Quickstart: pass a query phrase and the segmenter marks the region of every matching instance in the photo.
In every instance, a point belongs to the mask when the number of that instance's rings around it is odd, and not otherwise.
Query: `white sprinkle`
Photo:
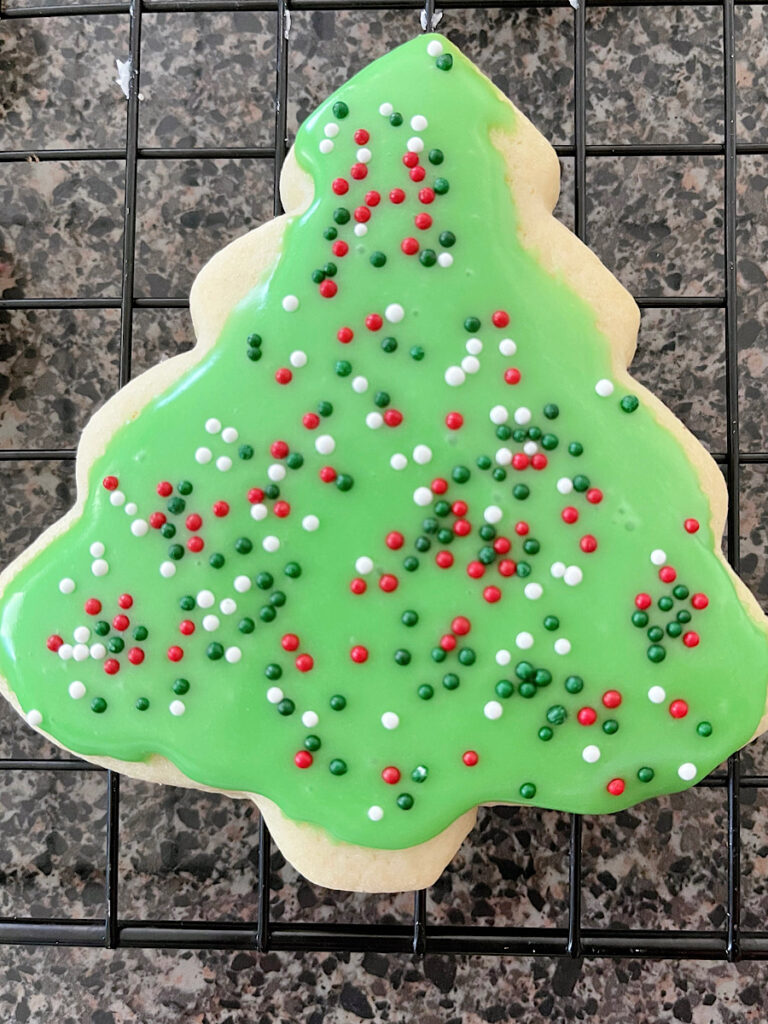
[[[361,163],[366,164],[370,161],[372,157],[372,153],[370,149],[366,147],[361,147],[363,148],[358,149],[356,155],[357,161]]]
[[[149,525],[147,521],[142,519],[135,519],[130,525],[131,533],[136,537],[143,537],[148,533]]]
[[[559,655],[565,655],[571,652],[571,644],[569,640],[565,638],[558,638],[554,644],[555,653]]]
[[[86,694],[86,688],[82,681],[73,681],[68,688],[68,692],[70,697],[75,700],[81,699]]]
[[[381,724],[388,730],[394,730],[399,726],[400,722],[399,716],[395,713],[390,711],[391,712],[385,712],[381,717]]]
[[[339,127],[336,123],[332,122],[324,126],[324,134],[329,138],[335,138],[339,133]]]
[[[238,440],[239,435],[237,430],[232,427],[226,427],[222,432],[222,440],[226,443],[232,443]]]
[[[566,569],[565,563],[561,561],[557,561],[552,564],[550,569],[551,575],[555,578],[561,578],[565,575]]]
[[[656,549],[651,552],[650,560],[653,565],[660,566],[664,565],[667,560],[667,556],[665,551],[661,549]]]
[[[570,494],[573,490],[573,484],[571,478],[563,477],[557,480],[556,486],[559,493],[563,495]]]
[[[105,559],[99,558],[92,563],[91,570],[94,576],[100,577],[106,575],[109,570],[109,565]]]
[[[89,551],[92,557],[99,558],[104,555],[105,547],[103,543],[99,542],[95,542],[91,544]]]
[[[102,643],[98,642],[91,645],[90,650],[90,655],[92,659],[100,660],[106,656],[106,647]]]
[[[501,425],[507,422],[509,415],[507,408],[502,405],[495,405],[490,411],[489,415],[491,422],[497,425]]]
[[[227,472],[232,466],[232,459],[227,456],[221,456],[216,459],[216,466],[219,470],[223,472]]]
[[[582,570],[578,566],[572,565],[567,567],[563,576],[564,582],[570,586],[575,586],[581,583],[583,578]]]
[[[170,578],[174,576],[176,572],[176,564],[171,561],[165,561],[161,563],[159,570],[161,575],[165,578]]]
[[[445,372],[445,380],[448,385],[453,387],[460,386],[464,383],[466,378],[463,370],[458,366],[450,366]]]
[[[506,338],[499,343],[499,350],[502,355],[507,356],[515,355],[517,349],[516,343],[512,339]]]
[[[205,430],[210,434],[216,434],[220,432],[222,428],[221,422],[216,417],[210,417],[205,424]]]
[[[525,425],[530,422],[532,415],[531,410],[526,407],[520,407],[515,410],[514,417],[515,422],[519,425]]]
[[[229,615],[233,614],[237,609],[237,604],[235,600],[231,598],[225,598],[220,601],[219,607],[222,614]]]
[[[432,450],[427,445],[421,444],[415,447],[413,451],[413,458],[416,463],[420,465],[426,465],[432,460]]]
[[[170,713],[174,716],[178,717],[184,714],[186,710],[185,704],[179,700],[175,700],[170,703],[169,708]]]
[[[523,448],[524,453],[530,457],[538,452],[538,444],[534,441],[529,441],[524,443]]]
[[[307,728],[315,728],[319,723],[319,717],[316,712],[310,710],[303,713],[301,717],[302,724]]]
[[[384,813],[383,808],[378,805],[373,805],[367,810],[367,815],[371,821],[380,821],[383,817]]]
[[[609,380],[604,378],[599,380],[595,385],[595,392],[601,397],[608,397],[614,392],[614,384]]]
[[[480,368],[480,363],[476,356],[468,355],[461,360],[461,368],[468,374],[474,374],[478,372]]]
[[[651,702],[655,704],[659,704],[663,703],[666,697],[666,692],[663,687],[656,685],[650,688],[648,692],[648,697]]]
[[[253,519],[257,521],[263,520],[267,516],[268,512],[267,506],[262,503],[257,503],[252,505],[250,514]]]
[[[390,459],[390,464],[391,468],[397,471],[403,470],[407,465],[408,461],[406,456],[401,453],[394,453]]]
[[[324,434],[319,436],[315,440],[315,447],[317,452],[324,455],[331,454],[335,449],[335,439],[330,435]]]
[[[284,466],[278,463],[274,463],[269,466],[267,470],[268,478],[273,482],[281,482],[286,476],[287,472]]]
[[[62,594],[68,594],[72,593],[75,589],[75,583],[73,579],[66,577],[60,580],[59,585],[59,589]]]
[[[496,662],[499,666],[505,666],[509,664],[511,660],[511,652],[505,649],[501,649],[496,652],[495,658]]]
[[[233,585],[235,590],[239,593],[246,593],[251,589],[252,583],[251,579],[246,575],[240,575],[235,578]]]
[[[273,704],[277,704],[283,699],[284,695],[282,689],[276,686],[268,688],[266,695],[268,701]]]
[[[86,644],[78,643],[73,648],[73,660],[80,662],[85,660],[88,658],[90,653],[89,648]]]
[[[692,762],[685,762],[678,769],[678,774],[681,779],[685,781],[690,781],[694,779],[697,773],[697,768]]]
[[[86,626],[79,626],[74,630],[73,635],[76,642],[81,643],[86,643],[90,637],[90,629]]]
[[[543,588],[541,584],[534,582],[530,582],[524,588],[524,593],[525,597],[531,600],[537,600],[543,595]]]
[[[236,646],[232,646],[225,650],[225,660],[231,664],[236,664],[242,659],[242,652],[240,648]]]
[[[478,338],[474,337],[467,340],[465,347],[468,353],[472,355],[479,355],[483,349],[483,342]]]
[[[124,510],[127,515],[131,516],[135,515],[138,510],[138,505],[134,502],[129,502],[125,504]]]
[[[379,107],[379,113],[383,116],[388,117],[394,112],[394,108],[392,104],[388,102],[383,102]]]
[[[500,521],[503,515],[502,509],[498,506],[494,505],[490,505],[485,509],[483,514],[486,522],[492,525],[494,525]]]
[[[210,449],[206,447],[199,447],[195,453],[195,459],[197,463],[202,465],[210,462],[212,458],[212,453]]]
[[[434,57],[440,56],[443,52],[443,44],[438,40],[433,40],[428,43],[427,50],[428,55]]]
[[[35,727],[39,726],[42,722],[43,718],[41,712],[35,709],[31,709],[27,714],[26,719],[30,726]]]
[[[367,414],[365,422],[368,427],[373,430],[378,429],[383,425],[383,416],[379,413],[374,411]]]
[[[71,659],[73,654],[73,649],[72,645],[66,643],[61,645],[58,649],[58,654],[61,659],[66,661]]]
[[[512,451],[506,447],[500,447],[495,454],[495,460],[498,464],[503,466],[511,464],[512,458]]]
[[[454,257],[450,253],[446,252],[441,252],[438,256],[438,263],[440,267],[447,268],[452,266],[454,261]]]
[[[301,350],[295,350],[290,354],[289,360],[292,366],[296,368],[300,368],[306,365],[307,361],[307,356],[305,352]]]
[[[327,139],[323,139],[319,144],[319,150],[322,154],[326,155],[332,152],[334,148],[334,144],[331,140]]]
[[[355,570],[361,575],[366,575],[373,571],[374,564],[371,558],[367,556],[360,556],[355,563]]]
[[[197,605],[201,608],[209,608],[213,606],[215,602],[214,594],[209,590],[202,590],[197,594],[196,599]]]
[[[515,641],[518,648],[523,650],[530,649],[534,643],[534,639],[531,633],[523,631],[517,634]]]
[[[299,300],[297,296],[288,294],[282,300],[282,307],[287,312],[294,312],[299,307]]]
[[[485,717],[491,720],[497,720],[502,716],[503,712],[502,704],[497,701],[493,700],[486,703],[483,710]]]
[[[220,620],[215,614],[208,614],[203,617],[202,622],[203,629],[209,632],[212,632],[218,629],[220,625]]]
[[[425,507],[432,503],[433,497],[431,490],[427,487],[419,487],[414,491],[413,498],[415,504],[422,507]]]
[[[315,514],[310,514],[303,517],[302,524],[303,529],[309,532],[313,532],[317,530],[319,526],[319,519]]]
[[[351,384],[353,389],[356,393],[361,394],[365,393],[368,388],[368,379],[364,376],[360,375],[353,378]]]
[[[364,237],[368,232],[368,228],[366,224],[362,223],[357,223],[354,227],[354,234],[358,237]]]
[[[110,493],[110,502],[114,507],[118,507],[124,504],[125,500],[125,496],[123,492],[118,490],[116,490]]]
[[[423,151],[424,147],[424,143],[422,139],[418,137],[413,137],[408,140],[407,144],[407,148],[410,152],[414,152],[418,153]]]
[[[601,752],[598,746],[592,744],[585,747],[582,752],[582,757],[585,762],[590,763],[596,763],[600,758]]]
[[[268,535],[262,542],[262,546],[264,550],[270,553],[273,553],[279,549],[280,545],[279,539],[273,535]]]
[[[390,303],[385,309],[384,315],[386,320],[391,323],[398,323],[402,321],[405,315],[404,307],[398,303]]]

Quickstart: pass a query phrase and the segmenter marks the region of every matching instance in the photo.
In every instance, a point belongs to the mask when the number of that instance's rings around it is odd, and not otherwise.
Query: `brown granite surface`
[[[432,1024],[555,1021],[736,1023],[766,1020],[768,973],[764,965],[469,957],[142,951],[0,948],[0,1020],[65,1024],[393,1021]],[[631,7],[587,10],[589,142],[716,142],[722,137],[721,12],[717,7]],[[590,927],[723,928],[725,919],[725,791],[701,789],[584,822],[583,924]],[[145,14],[140,141],[143,146],[269,146],[274,138],[274,13]],[[258,822],[253,807],[218,796],[122,781],[119,908],[121,917],[254,921]],[[647,295],[722,295],[722,161],[717,157],[609,157],[588,160],[588,234],[597,251],[633,291]],[[123,163],[111,160],[0,165],[0,293],[4,297],[119,296],[123,189]],[[123,146],[126,104],[114,80],[114,58],[127,56],[127,16],[0,20],[0,149]],[[0,775],[0,915],[98,917],[104,913],[105,788],[103,775],[80,771],[54,776],[15,772]],[[84,421],[116,389],[119,310],[0,311],[0,449],[72,448]],[[269,160],[144,159],[139,166],[136,294],[158,298],[184,295],[197,270],[227,239],[271,216],[273,174]],[[499,807],[481,812],[479,826],[427,898],[430,923],[561,927],[567,922],[569,822],[561,814]],[[570,8],[448,11],[440,26],[484,68],[554,142],[572,142],[573,14]],[[724,324],[722,310],[645,310],[635,370],[713,451],[726,450]],[[768,450],[767,156],[741,156],[738,180],[739,353],[742,450]],[[289,135],[325,94],[373,57],[418,31],[417,12],[294,12],[289,47]],[[0,463],[0,562],[7,562],[74,500],[73,463],[24,460]],[[275,921],[408,922],[413,898],[332,893],[307,884],[274,852],[271,864],[271,915]],[[738,130],[741,141],[767,141],[768,8],[737,7]],[[743,926],[763,930],[768,924],[768,794],[746,789],[742,809]],[[747,465],[740,479],[742,574],[768,607],[768,466]],[[134,368],[137,372],[193,342],[185,309],[134,311]],[[50,757],[55,753],[7,709],[0,709],[0,756]],[[564,157],[560,217],[573,223],[573,160]],[[768,773],[768,745],[758,741],[742,756],[745,770]]]

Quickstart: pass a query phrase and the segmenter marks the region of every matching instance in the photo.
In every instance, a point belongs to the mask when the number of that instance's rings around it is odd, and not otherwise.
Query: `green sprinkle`
[[[96,713],[99,714],[103,713],[107,707],[107,702],[104,698],[100,697],[95,697],[91,702],[91,710]]]
[[[273,576],[268,572],[261,572],[257,574],[255,582],[258,588],[264,590],[270,589],[273,585]]]
[[[135,704],[135,708],[140,711],[146,711],[149,707],[149,700],[145,697],[141,697],[136,700]]]
[[[295,704],[290,698],[283,698],[276,706],[279,714],[286,717],[292,715],[295,710]]]
[[[519,792],[521,797],[525,799],[532,799],[536,794],[536,786],[532,783],[528,782],[520,786]]]
[[[282,607],[286,602],[286,596],[282,591],[276,590],[270,595],[269,599],[271,604],[277,607]]]
[[[426,780],[428,773],[427,767],[419,764],[411,773],[411,778],[416,783],[421,783]]]
[[[183,498],[173,496],[167,503],[167,510],[172,514],[177,515],[183,513],[186,507],[186,504]]]
[[[411,655],[409,651],[405,649],[399,649],[395,651],[394,658],[397,665],[406,666],[411,663]]]
[[[443,499],[441,499],[435,503],[434,510],[437,516],[444,517],[448,515],[451,510],[451,506],[449,502]]]
[[[559,407],[554,403],[547,403],[543,409],[543,413],[546,418],[552,420],[556,419],[559,415]]]
[[[410,794],[402,793],[397,798],[397,806],[403,810],[408,810],[412,808],[414,803],[414,799]]]
[[[502,467],[497,467],[493,469],[492,475],[493,479],[499,482],[506,480],[507,474],[506,470]]]
[[[625,395],[620,401],[620,408],[626,413],[633,413],[639,407],[639,401],[637,397],[633,395]]]
[[[544,449],[548,451],[551,451],[557,448],[559,441],[558,437],[551,433],[545,433],[541,439],[541,444]]]
[[[677,638],[682,634],[683,628],[681,624],[675,621],[674,621],[667,624],[666,629],[667,634],[673,638]]]
[[[179,604],[181,609],[187,611],[193,610],[196,605],[196,599],[191,595],[185,595],[180,599]],[[97,632],[100,632],[97,627]]]
[[[288,455],[286,462],[287,466],[292,470],[296,470],[302,467],[304,463],[304,456],[297,452],[293,452]]]
[[[531,575],[532,569],[529,563],[523,561],[517,562],[516,571],[516,575],[521,578],[525,578]]]
[[[269,663],[265,669],[265,675],[270,681],[275,681],[281,678],[282,674],[282,669],[277,663]]]
[[[109,623],[103,620],[98,620],[94,626],[94,631],[100,636],[106,636],[110,631],[110,627]],[[192,598],[193,603],[190,607],[194,607],[194,600]],[[185,607],[183,603],[181,607]],[[187,600],[183,598],[182,601]]]
[[[706,721],[701,721],[696,727],[698,735],[704,737],[708,737],[713,733],[713,728],[710,722]]]
[[[274,621],[277,614],[274,608],[270,605],[263,605],[259,611],[259,617],[262,622],[268,623]]]
[[[485,565],[492,564],[496,558],[496,553],[492,546],[483,546],[478,553],[478,558],[481,563]]]
[[[437,520],[431,517],[423,519],[422,528],[426,533],[433,534],[437,532],[438,528]],[[441,510],[438,514],[443,515],[448,514],[443,509],[444,502],[437,502]]]
[[[275,484],[269,484],[264,490],[265,496],[270,499],[275,499],[279,497],[280,493],[280,488]]]
[[[691,621],[691,613],[686,609],[682,609],[676,613],[676,618],[679,623],[685,624]]]
[[[240,459],[245,460],[249,460],[253,457],[254,451],[253,447],[250,445],[244,444],[238,447],[238,455]]]
[[[572,480],[574,489],[579,492],[584,492],[589,488],[590,484],[589,478],[582,474],[577,474]]]
[[[615,734],[619,729],[619,724],[616,720],[612,719],[608,719],[603,723],[602,728],[606,734],[611,735]]]
[[[253,547],[251,540],[245,537],[240,537],[235,542],[235,550],[240,554],[247,554],[251,552]]]
[[[427,536],[421,535],[415,540],[414,545],[418,551],[423,553],[427,551],[431,548],[431,542]]]
[[[449,71],[453,65],[453,58],[451,54],[444,53],[437,58],[435,62],[437,69],[444,71]]]
[[[328,262],[323,266],[322,270],[326,277],[334,277],[337,272],[337,265],[333,262]]]
[[[459,663],[465,666],[470,666],[474,664],[476,660],[476,654],[474,650],[470,648],[462,648],[458,654]]]
[[[248,358],[252,361],[258,361],[262,358],[262,353],[260,349],[249,349],[247,352]]]
[[[468,333],[473,334],[480,330],[481,324],[480,319],[474,316],[468,316],[464,322],[464,328]]]
[[[487,470],[491,468],[492,462],[489,456],[485,455],[481,455],[476,460],[476,464],[480,470]]]
[[[347,765],[345,761],[341,759],[335,758],[329,762],[329,771],[336,776],[344,775],[347,771]]]
[[[518,692],[523,698],[530,699],[537,693],[537,689],[534,683],[526,681],[521,683],[518,688]]]
[[[512,696],[514,692],[514,684],[510,681],[505,679],[497,682],[495,686],[495,691],[498,696],[504,699],[506,699]]]
[[[188,692],[190,688],[190,684],[188,680],[184,678],[179,678],[174,681],[172,689],[175,694],[182,695]]]
[[[536,671],[533,665],[526,661],[520,661],[515,668],[515,673],[518,678],[525,681],[532,680]]]
[[[437,261],[436,253],[431,249],[424,249],[419,254],[419,261],[423,266],[430,267],[434,265]]]
[[[575,675],[570,675],[565,681],[565,688],[569,693],[574,694],[581,692],[584,686],[584,682],[582,678]]]
[[[383,267],[387,261],[386,255],[380,251],[374,251],[369,258],[371,264],[377,268]]]
[[[135,640],[141,642],[148,638],[148,629],[144,626],[137,626],[133,631],[132,635]]]
[[[450,187],[448,180],[443,177],[437,177],[433,184],[433,188],[436,193],[440,195],[444,195],[449,191]]]
[[[424,359],[425,351],[423,347],[419,345],[416,345],[410,348],[410,354],[411,358],[418,362]]]
[[[338,490],[345,492],[351,490],[355,482],[350,474],[341,473],[336,476],[335,484]]]
[[[389,116],[389,120],[390,124],[394,127],[398,127],[402,125],[403,121],[402,115],[398,112],[394,112]]]
[[[567,717],[567,711],[565,707],[561,705],[554,705],[549,708],[546,713],[546,717],[548,722],[553,725],[560,725],[564,723]]]
[[[661,627],[653,626],[647,630],[648,639],[654,643],[658,643],[663,637],[663,631]]]
[[[513,496],[518,500],[526,500],[530,494],[530,488],[525,484],[516,484],[513,488]]]
[[[374,395],[374,404],[380,408],[385,408],[390,404],[391,398],[389,394],[385,391],[381,390]]]
[[[350,219],[350,213],[348,209],[341,207],[338,208],[333,211],[333,218],[336,223],[340,225],[346,224]]]
[[[260,348],[262,344],[262,337],[257,333],[253,333],[248,335],[247,339],[247,345],[251,348]]]
[[[454,690],[458,688],[460,684],[460,678],[454,673],[446,673],[442,680],[442,684],[446,690]]]
[[[336,239],[338,235],[337,229],[334,227],[327,227],[323,232],[323,237],[327,240],[332,241]]]
[[[643,767],[638,770],[637,775],[639,781],[646,783],[651,782],[655,774],[652,768],[648,767]]]
[[[342,695],[338,694],[331,697],[329,702],[332,710],[337,711],[341,711],[345,709],[347,703],[346,698]]]
[[[412,610],[407,610],[401,615],[401,620],[404,625],[408,627],[413,627],[418,623],[419,619],[418,613]]]
[[[528,435],[527,429],[520,427],[514,429],[511,436],[518,443],[523,443],[526,439]]]
[[[238,624],[238,630],[244,634],[249,634],[253,632],[255,628],[255,621],[249,617],[243,617]]]
[[[187,496],[193,492],[193,486],[191,482],[186,480],[183,480],[178,483],[177,489],[181,495]]]
[[[284,569],[285,576],[295,579],[300,577],[302,571],[299,563],[292,561],[287,563]]]
[[[311,278],[314,283],[319,284],[323,282],[326,278],[325,273],[321,270],[317,269],[312,271]]]
[[[509,440],[513,433],[510,427],[504,424],[500,424],[502,425],[497,426],[495,433],[497,438],[500,440],[505,441]]]
[[[491,541],[495,539],[496,535],[496,528],[489,524],[484,524],[479,528],[478,532],[481,538],[485,541]]]
[[[551,615],[546,615],[543,621],[544,628],[550,631],[555,631],[559,629],[560,623],[558,617]]]
[[[657,644],[652,644],[647,650],[647,657],[654,663],[660,663],[666,658],[666,652],[664,648]]]
[[[689,591],[687,587],[679,584],[673,588],[673,595],[676,599],[681,600],[686,599],[689,595]]]
[[[674,602],[672,598],[668,596],[662,596],[658,601],[658,607],[663,611],[668,611],[672,609]]]
[[[575,457],[581,456],[583,453],[583,445],[578,442],[571,442],[568,447],[569,454]]]
[[[121,653],[126,645],[121,637],[113,637],[107,642],[107,647],[110,653]]]
[[[438,663],[444,662],[447,656],[447,652],[443,648],[439,647],[434,647],[431,651],[431,656],[432,660]]]
[[[224,654],[224,648],[219,642],[211,642],[206,649],[206,655],[211,660],[220,660]]]
[[[218,569],[223,567],[225,563],[225,558],[223,554],[219,553],[213,553],[209,558],[209,564],[214,568]]]
[[[523,548],[526,554],[533,555],[539,553],[540,549],[540,542],[534,538],[527,538],[523,544]]]
[[[429,151],[428,158],[430,163],[434,165],[440,165],[444,159],[444,155],[442,150],[436,148]]]
[[[553,735],[553,730],[547,726],[542,726],[538,731],[538,736],[540,740],[544,741],[548,741],[552,739]]]
[[[434,695],[434,688],[429,684],[423,684],[418,687],[417,692],[418,697],[423,700],[430,700]]]
[[[546,669],[539,668],[535,672],[533,680],[537,687],[543,687],[549,685],[552,680],[552,674]]]
[[[638,610],[633,613],[631,620],[634,625],[639,628],[645,628],[648,624],[649,618],[646,612]]]
[[[321,741],[319,737],[313,734],[311,734],[305,737],[303,745],[308,751],[315,752],[321,748]]]
[[[468,467],[459,465],[453,468],[451,475],[454,482],[462,484],[467,482],[470,479],[471,473]]]
[[[386,353],[392,353],[396,350],[398,345],[397,340],[393,337],[386,337],[381,341],[381,346],[382,350]]]
[[[441,246],[445,248],[450,248],[455,244],[456,238],[454,233],[448,230],[441,232],[438,239]]]
[[[349,113],[349,107],[344,101],[336,101],[332,107],[333,115],[338,119],[343,119],[347,117]]]
[[[413,572],[417,570],[419,566],[419,562],[417,558],[413,556],[409,556],[404,559],[403,564],[403,568],[408,572]]]

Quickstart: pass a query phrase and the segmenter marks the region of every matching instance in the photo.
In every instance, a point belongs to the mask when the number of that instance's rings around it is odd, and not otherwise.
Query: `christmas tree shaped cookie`
[[[321,105],[302,127],[282,178],[286,215],[236,241],[202,270],[191,295],[198,347],[136,379],[93,418],[80,445],[77,506],[2,574],[0,669],[7,697],[33,727],[70,751],[135,776],[254,798],[287,857],[312,880],[344,888],[403,890],[433,882],[471,827],[479,804],[507,802],[589,813],[608,812],[694,784],[764,727],[768,665],[765,619],[718,552],[727,496],[716,466],[672,414],[626,374],[639,323],[636,305],[595,256],[550,216],[558,193],[558,160],[527,120],[444,37],[418,37],[371,65]]]

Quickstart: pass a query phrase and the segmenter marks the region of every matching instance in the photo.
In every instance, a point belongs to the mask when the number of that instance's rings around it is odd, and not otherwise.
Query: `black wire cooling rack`
[[[0,299],[0,310],[120,309],[119,385],[123,386],[131,377],[133,312],[137,309],[187,308],[186,298],[138,298],[134,293],[138,161],[149,157],[166,159],[248,157],[274,163],[275,215],[281,213],[277,184],[288,145],[286,126],[290,11],[414,11],[425,29],[437,25],[436,0],[243,0],[132,0],[4,9],[0,0],[0,20],[129,15],[131,80],[128,100],[126,142],[123,148],[0,151],[0,162],[116,160],[125,162],[125,187],[120,295],[112,297]],[[544,928],[431,925],[428,920],[426,890],[415,892],[412,924],[333,924],[281,922],[270,920],[270,835],[262,820],[259,829],[257,920],[251,923],[138,921],[118,917],[120,776],[105,771],[107,794],[106,865],[106,916],[102,919],[0,918],[0,943],[86,946],[269,950],[525,955],[529,956],[690,958],[704,960],[768,959],[768,930],[741,930],[740,839],[740,795],[743,789],[768,789],[768,776],[742,774],[738,752],[729,759],[726,773],[716,771],[698,785],[725,791],[727,807],[727,911],[723,930],[641,930],[581,927],[582,864],[580,815],[570,815],[568,927]],[[276,12],[275,143],[267,147],[150,148],[139,146],[139,88],[143,13],[184,13],[252,11]],[[740,143],[736,137],[735,8],[742,0],[591,0],[590,7],[715,7],[721,10],[724,134],[721,143],[586,145],[586,13],[584,0],[573,14],[574,143],[555,147],[558,155],[573,158],[575,171],[575,231],[581,239],[586,237],[587,157],[713,156],[723,159],[723,294],[716,296],[635,297],[640,308],[723,309],[725,322],[726,450],[713,455],[725,472],[729,493],[727,552],[731,564],[738,570],[740,527],[739,481],[742,464],[768,464],[768,452],[740,452],[737,341],[736,204],[736,167],[738,154],[768,155],[768,143]],[[503,9],[568,7],[568,0],[444,0],[440,9]],[[0,770],[36,772],[102,770],[79,760],[0,759]],[[0,451],[0,461],[74,460],[74,449],[18,449]],[[753,7],[768,4],[768,0],[748,0]]]

